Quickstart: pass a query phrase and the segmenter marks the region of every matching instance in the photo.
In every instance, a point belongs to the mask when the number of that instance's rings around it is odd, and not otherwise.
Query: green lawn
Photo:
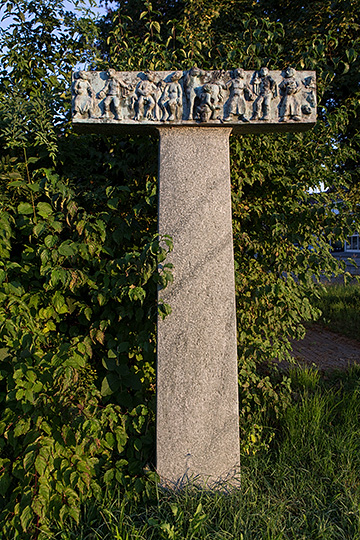
[[[319,322],[331,330],[360,341],[360,283],[343,285],[329,285],[325,287],[316,303],[317,307],[321,308],[322,314]]]
[[[355,367],[346,373],[338,373],[322,381],[317,372],[306,370],[294,370],[291,374],[294,388],[293,403],[283,414],[275,439],[269,451],[262,451],[253,456],[242,456],[242,489],[230,495],[189,490],[180,494],[157,491],[154,485],[145,501],[127,501],[127,493],[108,493],[99,507],[87,508],[80,526],[57,534],[56,538],[64,540],[83,540],[178,539],[305,540],[360,539],[360,368]]]

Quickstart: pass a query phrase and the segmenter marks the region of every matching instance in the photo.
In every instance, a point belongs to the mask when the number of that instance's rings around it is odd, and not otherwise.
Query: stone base
[[[174,264],[174,283],[159,293],[159,297],[171,306],[173,312],[164,320],[158,320],[157,411],[157,470],[163,485],[179,487],[191,482],[206,487],[223,486],[236,476],[240,466],[236,322],[234,268],[230,186],[229,143],[230,128],[212,128],[202,129],[186,127],[182,128],[161,128],[160,133],[159,170],[159,233],[172,235],[175,248],[166,261]]]

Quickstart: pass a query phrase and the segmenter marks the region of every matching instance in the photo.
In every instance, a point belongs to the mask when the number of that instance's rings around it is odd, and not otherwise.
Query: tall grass
[[[294,387],[293,402],[284,412],[277,430],[277,434],[270,451],[261,451],[254,456],[242,456],[242,488],[228,495],[190,489],[177,493],[158,491],[154,485],[147,500],[135,501],[124,493],[108,493],[99,507],[87,507],[79,527],[58,532],[54,537],[64,540],[107,540],[174,539],[305,540],[360,539],[360,368],[354,366],[349,372],[332,375],[330,379],[321,380],[317,372],[312,370],[292,370],[291,375]]]
[[[320,322],[331,330],[360,341],[360,283],[343,285],[328,285],[320,294],[320,298],[316,301],[316,305],[322,312]]]

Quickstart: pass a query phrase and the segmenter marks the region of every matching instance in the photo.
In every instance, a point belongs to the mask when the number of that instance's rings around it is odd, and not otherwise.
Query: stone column
[[[234,268],[230,186],[229,139],[231,128],[164,127],[159,130],[160,136],[159,159],[159,233],[172,235],[175,248],[166,262],[174,263],[174,283],[159,293],[159,297],[171,306],[173,312],[164,320],[158,320],[157,411],[157,469],[163,485],[182,486],[190,480],[211,487],[222,481],[234,480],[240,465],[237,370],[237,352]]]

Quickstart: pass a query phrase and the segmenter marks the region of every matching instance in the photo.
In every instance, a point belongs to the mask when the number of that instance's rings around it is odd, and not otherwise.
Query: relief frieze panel
[[[279,125],[279,131],[297,131],[311,128],[316,120],[316,76],[314,71],[298,71],[289,66],[282,71],[271,71],[266,66],[257,71],[246,71],[241,68],[229,70],[205,71],[193,65],[188,71],[167,71],[121,72],[110,69],[101,72],[91,71],[80,71],[73,73],[72,84],[72,112],[74,125],[91,124],[100,126],[112,124],[116,125],[151,126],[158,128],[162,126],[222,126],[233,127],[234,131],[245,132],[274,131],[274,123]]]

